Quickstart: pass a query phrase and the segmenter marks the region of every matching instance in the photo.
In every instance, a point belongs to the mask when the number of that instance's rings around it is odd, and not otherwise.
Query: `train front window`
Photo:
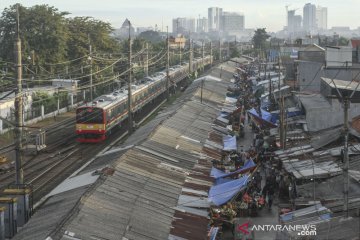
[[[98,124],[103,123],[103,113],[102,109],[96,108],[80,108],[82,109],[78,109],[76,113],[76,122],[80,124],[83,123],[91,123]]]

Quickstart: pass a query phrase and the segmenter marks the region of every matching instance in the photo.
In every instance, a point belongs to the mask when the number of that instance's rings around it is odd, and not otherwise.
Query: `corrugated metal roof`
[[[202,145],[189,140],[190,139],[204,143],[208,136],[217,113],[217,109],[208,107],[209,104],[215,106],[222,103],[223,93],[226,88],[226,84],[222,82],[206,83],[206,89],[203,93],[203,101],[212,102],[207,105],[198,102],[199,89],[195,94],[193,101],[188,101],[171,117],[163,122],[150,137],[139,145],[123,154],[114,164],[115,172],[112,176],[108,176],[102,185],[96,188],[93,193],[84,199],[78,213],[63,230],[74,233],[74,237],[85,239],[95,238],[116,239],[126,238],[131,239],[168,239],[170,233],[175,237],[181,237],[189,239],[206,239],[208,219],[200,216],[196,209],[191,213],[190,209],[185,213],[173,210],[191,206],[209,207],[206,197],[196,197],[197,191],[207,191],[212,184],[212,180],[209,176],[211,164],[209,160],[199,159],[203,151]]]
[[[87,189],[87,187],[84,187],[62,193],[53,196],[48,199],[46,203],[44,203],[40,209],[36,211],[30,220],[12,239],[15,240],[23,240],[46,239],[47,236],[56,231],[59,225],[61,225],[66,217],[73,212],[73,208],[78,202],[81,197]]]

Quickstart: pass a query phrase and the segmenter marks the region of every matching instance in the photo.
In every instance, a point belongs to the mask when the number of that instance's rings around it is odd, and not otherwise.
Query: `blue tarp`
[[[211,174],[210,176],[215,178],[215,179],[227,177],[232,175],[235,174],[243,172],[255,166],[257,166],[256,165],[251,158],[250,160],[245,163],[244,166],[233,172],[227,173],[224,172],[214,167],[213,166],[211,170]]]
[[[272,119],[271,113],[268,112],[262,109],[261,110],[261,116],[262,114],[261,118],[266,121],[271,122],[271,117]],[[248,112],[255,116],[260,117],[256,110],[253,108],[249,110],[248,111]]]
[[[236,137],[237,136],[232,136],[228,135],[223,137],[223,150],[226,151],[233,151],[237,150]]]
[[[293,117],[304,115],[303,111],[299,109],[288,109],[286,114],[288,119]],[[271,122],[275,123],[279,120],[280,116],[280,115],[279,111],[274,111],[270,114],[272,114],[272,118]]]
[[[248,109],[248,114],[249,113],[254,116],[255,119],[261,122],[259,123],[263,126],[272,128],[277,127],[275,123],[271,122],[274,120],[271,113],[268,112],[262,109],[261,110],[261,118],[255,109],[253,108],[249,110]]]
[[[211,187],[209,193],[208,201],[218,206],[222,205],[228,202],[234,196],[245,187],[248,181],[249,175],[245,175],[239,179],[234,180],[221,184],[214,186]]]
[[[216,180],[214,186],[217,185],[225,183],[234,180],[230,178],[219,178],[217,179]]]

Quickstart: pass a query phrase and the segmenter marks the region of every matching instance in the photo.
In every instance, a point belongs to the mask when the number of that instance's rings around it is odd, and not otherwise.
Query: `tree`
[[[344,37],[340,37],[338,41],[338,45],[341,46],[348,46],[349,42],[349,39],[348,39]]]
[[[240,56],[240,54],[236,46],[237,45],[234,45],[231,52],[230,56],[231,58],[235,58]]]
[[[89,44],[91,44],[94,52],[100,53],[103,52],[111,52],[118,51],[120,46],[116,40],[109,35],[113,30],[110,24],[99,20],[94,19],[90,17],[77,17],[73,18],[69,18],[66,22],[69,36],[67,44],[68,48],[68,58],[73,59],[79,58],[85,55],[89,54]]]
[[[146,31],[139,34],[138,38],[143,39],[149,42],[154,43],[158,43],[162,41],[163,41],[159,33],[159,32],[154,31],[150,30],[151,31]]]
[[[0,58],[6,59],[8,61],[13,61],[14,57],[14,43],[16,36],[16,10],[18,5],[19,13],[20,36],[22,41],[23,58],[26,58],[31,55],[35,56],[39,64],[41,64],[62,61],[66,58],[67,52],[67,48],[66,43],[68,35],[64,23],[64,18],[68,13],[59,11],[55,8],[47,5],[37,5],[27,8],[19,4],[17,5],[13,5],[8,8],[5,8],[0,19]],[[35,55],[30,53],[34,51]]]
[[[266,40],[271,36],[267,34],[266,29],[267,28],[260,28],[255,30],[255,33],[252,39],[253,44],[255,49],[265,49],[266,47]]]

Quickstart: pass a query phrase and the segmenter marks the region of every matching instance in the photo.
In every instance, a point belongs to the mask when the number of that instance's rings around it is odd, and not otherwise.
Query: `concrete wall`
[[[325,52],[323,51],[300,51],[298,52],[299,56],[299,60],[306,61],[318,62],[323,63],[325,60]]]
[[[327,47],[326,52],[325,59],[326,57],[326,66],[331,67],[348,67],[352,65],[352,48],[348,47],[343,47],[337,48]]]
[[[344,109],[337,99],[333,99],[329,101],[331,102],[328,108],[318,108],[306,109],[306,116],[307,126],[310,132],[318,131],[336,126],[342,125],[344,122]],[[349,115],[350,122],[352,118],[360,115],[360,104],[350,104]]]
[[[320,92],[320,87],[321,77],[334,78],[347,81],[351,81],[353,78],[353,74],[351,69],[329,68],[323,68],[324,63],[314,62],[298,62],[297,73],[297,80],[300,90],[301,91]]]

